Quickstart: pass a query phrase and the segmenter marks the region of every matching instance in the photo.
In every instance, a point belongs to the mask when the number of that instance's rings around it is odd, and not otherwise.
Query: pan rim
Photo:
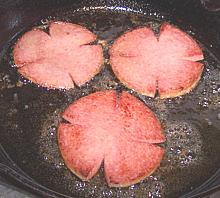
[[[60,196],[63,196],[67,198],[70,198],[70,196],[64,195],[50,189],[41,185],[40,183],[36,182],[35,185],[37,185],[38,189],[34,186],[30,185],[29,182],[32,182],[31,179],[26,178],[26,176],[21,175],[17,173],[19,177],[13,178],[17,181],[26,185],[32,190],[37,190],[38,193],[47,193],[41,195],[49,195],[53,197],[52,195],[48,194],[49,192],[54,193]],[[184,197],[192,197],[202,195],[197,193],[201,192],[203,193],[205,192],[201,190],[203,190],[208,186],[212,184],[217,176],[220,177],[220,169],[215,172],[209,179],[199,186],[192,191],[180,197],[186,198]],[[0,164],[0,170],[5,169],[2,171],[8,174],[9,175],[14,176],[16,176],[12,174],[16,171],[6,165],[2,164]],[[214,189],[218,188],[220,185],[219,186],[215,186]],[[41,186],[43,190],[41,192]],[[27,183],[24,182],[24,180],[26,181]],[[22,178],[25,179],[23,180],[22,180]],[[209,189],[212,190],[214,190],[213,189]],[[22,29],[21,32],[23,31]],[[1,52],[0,55],[1,57]],[[194,192],[195,194],[192,193]],[[20,34],[19,32],[18,34]],[[1,142],[0,144],[1,146]],[[54,197],[56,197],[55,195]],[[15,36],[16,38],[16,35]]]

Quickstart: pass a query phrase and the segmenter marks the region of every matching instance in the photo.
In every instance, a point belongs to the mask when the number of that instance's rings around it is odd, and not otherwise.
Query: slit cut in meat
[[[174,97],[188,93],[196,86],[200,79],[203,69],[203,64],[197,61],[203,60],[203,52],[199,46],[190,36],[179,29],[165,22],[161,27],[159,37],[157,38],[152,30],[148,27],[141,27],[125,33],[116,40],[110,50],[110,61],[113,70],[116,75],[126,86],[135,90],[138,92],[151,97],[155,96],[157,88],[156,82],[158,82],[158,90],[160,98],[167,98]]]
[[[60,123],[58,130],[58,142],[61,153],[68,168],[76,175],[83,180],[88,181],[95,175],[104,161],[105,176],[109,186],[116,187],[125,187],[139,182],[154,172],[159,166],[165,150],[156,144],[165,142],[165,138],[160,123],[154,114],[139,100],[126,92],[122,92],[117,103],[117,95],[116,91],[104,91],[94,93],[84,97],[71,104],[63,113],[63,118],[70,123]]]
[[[38,28],[35,28],[25,33],[18,41],[15,46],[13,51],[14,61],[19,73],[35,83],[48,88],[62,88],[69,89],[74,87],[74,83],[79,86],[90,80],[93,76],[99,72],[103,61],[103,54],[101,45],[86,45],[96,41],[96,36],[91,32],[85,28],[79,25],[59,21],[57,22],[53,22],[49,24],[49,34]]]

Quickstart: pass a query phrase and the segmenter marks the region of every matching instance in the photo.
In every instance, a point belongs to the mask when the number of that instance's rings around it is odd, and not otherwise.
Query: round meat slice
[[[94,176],[98,170],[104,159],[104,165],[106,180],[110,186],[127,186],[140,181],[153,172],[159,166],[164,150],[160,147],[153,144],[156,143],[163,143],[165,139],[160,123],[150,110],[140,101],[133,96],[123,91],[118,98],[115,91],[105,91],[101,92],[97,92],[81,98],[69,106],[63,113],[63,118],[70,123],[60,123],[58,130],[58,141],[60,150],[66,164],[74,174],[83,180],[88,180]],[[136,160],[129,164],[129,160]],[[134,148],[131,153],[132,148]]]
[[[116,75],[125,85],[134,90],[147,96],[154,97],[158,88],[160,98],[165,98],[174,97],[188,93],[195,87],[200,79],[203,69],[203,64],[194,61],[198,61],[203,60],[203,52],[199,46],[190,36],[179,29],[165,22],[161,27],[159,38],[157,38],[149,27],[144,27],[135,29],[124,34],[115,41],[110,51],[110,61],[113,70]],[[166,78],[166,83],[162,84],[165,80]],[[177,81],[181,78],[180,82]]]
[[[53,22],[49,24],[49,34],[48,34],[42,30],[36,28],[26,33],[19,39],[14,48],[13,54],[15,64],[21,74],[35,83],[48,88],[62,88],[69,89],[74,87],[74,84],[81,85],[90,80],[94,75],[98,73],[103,62],[103,56],[102,47],[99,45],[87,45],[96,39],[96,36],[91,32],[82,26],[74,24],[62,22]]]

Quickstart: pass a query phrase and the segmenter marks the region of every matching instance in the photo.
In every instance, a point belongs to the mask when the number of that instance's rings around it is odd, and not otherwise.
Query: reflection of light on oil
[[[199,161],[199,156],[201,155],[202,147],[202,140],[199,132],[195,127],[188,123],[184,122],[176,123],[168,124],[167,127],[166,131],[167,143],[167,150],[169,151],[167,154],[168,158],[168,162],[169,162],[174,165],[187,166],[191,164],[192,163],[198,163]]]
[[[5,18],[5,22],[6,21],[8,22],[3,25],[7,26],[7,28],[11,30],[16,29],[21,22],[21,19],[25,16],[21,16],[25,14],[24,13],[19,11],[14,10],[12,11],[13,10],[8,10],[3,17],[3,22]]]

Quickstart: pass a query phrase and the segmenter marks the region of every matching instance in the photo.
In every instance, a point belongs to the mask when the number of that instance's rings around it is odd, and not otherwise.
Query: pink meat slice
[[[116,93],[113,91],[105,91],[101,92],[96,92],[85,97],[83,97],[78,100],[72,104],[65,110],[63,114],[63,118],[69,122],[72,123],[80,125],[85,125],[89,127],[93,127],[100,126],[96,128],[103,128],[106,123],[109,122],[109,123],[114,121],[118,119],[118,115],[116,114],[115,116],[116,108]]]
[[[56,67],[53,68],[53,73],[51,73],[51,64],[46,62],[42,63],[41,61],[37,61],[34,63],[30,63],[27,65],[23,67],[19,68],[19,72],[24,76],[29,76],[29,80],[36,82],[41,85],[43,85],[47,87],[55,87],[60,83],[58,82],[62,82],[62,88],[64,88],[65,87],[67,89],[74,87],[74,84],[71,78],[70,73],[67,72],[69,71],[64,72],[60,69]],[[48,76],[53,76],[49,78],[48,77]],[[31,76],[29,75],[30,73],[31,75]]]
[[[164,149],[158,146],[144,143],[136,142],[125,141],[120,139],[117,139],[115,144],[113,148],[108,151],[105,156],[104,163],[106,179],[110,187],[124,187],[129,186],[136,183],[150,175],[158,168],[163,157],[164,153]]]
[[[119,101],[119,105],[121,117],[123,120],[123,124],[126,129],[125,134],[126,132],[129,138],[139,142],[156,143],[161,143],[165,141],[165,137],[163,133],[161,133],[162,129],[161,125],[157,118],[149,108],[146,108],[145,104],[130,94],[126,93],[128,92],[123,92],[121,96]]]
[[[157,83],[163,82],[166,77],[166,83],[164,84],[160,83],[160,86],[158,90],[161,98],[175,97],[189,92],[196,86],[201,76],[203,69],[203,64],[195,62],[203,59],[203,52],[197,43],[187,34],[175,27],[165,22],[161,27],[159,38],[157,39],[152,30],[147,27],[138,28],[126,33],[117,39],[110,50],[110,61],[113,70],[117,77],[127,86],[141,93],[154,98],[157,87]],[[182,78],[181,83],[177,83],[179,78]],[[175,83],[172,88],[170,86],[174,81]],[[185,71],[182,73],[179,71]],[[185,76],[182,77],[183,73]]]
[[[61,38],[70,41],[73,45],[73,43],[77,45],[82,45],[87,44],[94,41],[96,39],[96,35],[95,35],[85,28],[79,25],[70,23],[60,22],[54,22],[50,24],[50,29],[49,27],[50,35],[53,37],[59,40]]]
[[[15,63],[18,68],[22,67],[27,64],[35,62],[44,58],[44,44],[48,41],[46,40],[50,39],[49,35],[38,29],[34,29],[30,31],[25,33],[19,40],[16,44],[14,49],[13,51],[14,59]]]
[[[73,59],[75,63],[75,67],[71,67],[70,66],[69,71],[73,78],[76,84],[80,86],[81,85],[90,80],[93,76],[99,72],[101,64],[102,64],[102,47],[99,45],[83,45],[85,46],[80,46],[77,50],[74,57],[70,60],[72,63]],[[77,58],[77,57],[81,57],[82,58]]]
[[[27,78],[40,85],[51,88],[64,88],[68,89],[74,87],[74,83],[81,85],[90,80],[93,76],[99,72],[103,61],[102,47],[99,45],[86,45],[88,44],[96,39],[95,35],[84,27],[74,24],[62,22],[52,22],[49,26],[50,36],[42,30],[36,28],[24,34],[16,44],[13,52],[14,56],[14,60],[19,72]],[[44,75],[43,70],[47,71]],[[50,70],[50,75],[47,74]],[[28,69],[24,68],[28,66]]]
[[[199,80],[202,73],[203,64],[198,62],[194,62],[187,60],[179,60],[174,62],[169,63],[169,65],[165,66],[165,65],[163,66],[167,68],[167,72],[169,72],[169,79],[168,81],[167,76],[161,74],[159,78],[158,79],[158,89],[160,93],[160,97],[164,98],[168,95],[171,96],[175,95],[178,91],[178,95],[182,95],[188,92],[194,87],[195,87]],[[176,67],[176,69],[175,70],[172,68]]]
[[[111,54],[113,54],[113,56],[131,56],[131,57],[135,56],[139,56],[139,52],[145,50],[147,54],[147,51],[152,51],[149,47],[149,46],[154,48],[157,43],[157,39],[154,34],[154,33],[151,29],[147,28],[138,28],[134,30],[124,34],[116,40],[114,44],[111,49]]]
[[[92,176],[96,174],[100,166],[104,156],[103,148],[102,147],[101,138],[97,137],[96,131],[89,131],[84,127],[77,125],[66,124],[62,123],[64,124],[60,124],[58,131],[59,137],[58,137],[60,145],[60,149],[63,157],[68,168],[83,180],[89,180]],[[91,149],[91,145],[93,145],[92,147]]]
[[[114,72],[119,79],[119,80],[125,84],[130,88],[134,89],[140,93],[144,93],[149,96],[154,97],[154,96],[156,92],[156,72],[153,71],[156,69],[153,69],[152,66],[151,62],[145,62],[142,58],[137,56],[133,57],[127,57],[115,55],[111,55],[111,64]],[[146,70],[146,67],[152,68],[152,69]]]
[[[187,60],[195,61],[199,61],[203,59],[203,53],[201,49],[195,41],[187,34],[179,29],[172,26],[167,23],[164,23],[161,27],[160,35],[159,40],[160,50],[165,53],[164,56],[172,56],[176,58]]]
[[[94,93],[84,97],[71,104],[63,113],[63,118],[70,123],[68,124],[61,123],[58,130],[58,139],[60,150],[66,164],[75,175],[84,180],[88,180],[94,176],[99,168],[103,159],[106,179],[110,186],[126,186],[130,184],[136,183],[143,179],[154,171],[159,165],[164,152],[162,148],[153,144],[156,143],[163,143],[165,139],[160,123],[150,110],[141,102],[133,96],[125,92],[118,98],[115,91],[105,91]],[[138,152],[136,158],[139,160],[129,164],[127,160],[129,159],[130,146],[136,148],[130,156],[131,161],[135,158],[133,153]],[[129,166],[124,172],[113,169],[122,166]],[[119,178],[115,176],[120,173]],[[120,153],[124,153],[124,158]],[[115,166],[111,165],[115,162]],[[118,159],[111,159],[116,157]]]

